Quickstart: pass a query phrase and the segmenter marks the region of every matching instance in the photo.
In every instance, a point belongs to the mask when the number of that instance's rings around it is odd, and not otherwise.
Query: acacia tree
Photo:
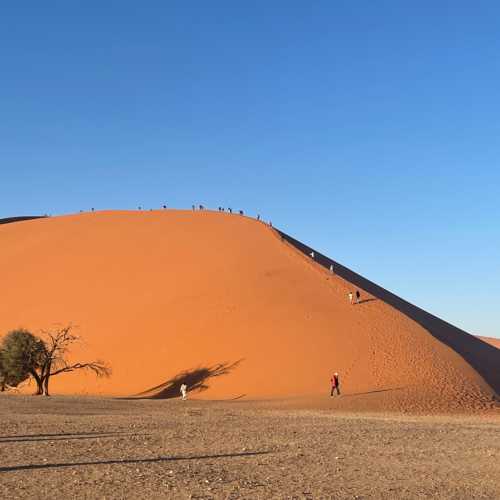
[[[0,349],[0,392],[3,392],[12,387],[15,387],[17,384],[14,382],[13,384],[12,378],[5,365],[3,357],[4,357],[3,351],[4,350]]]
[[[49,382],[51,377],[62,373],[66,373],[78,370],[87,370],[92,372],[98,377],[109,377],[111,374],[111,370],[103,361],[99,360],[84,363],[80,362],[72,363],[68,362],[68,352],[71,345],[81,341],[80,337],[72,332],[72,324],[52,331],[43,331],[45,350],[42,363],[40,367],[39,376],[43,394],[49,397]]]
[[[17,367],[19,377],[24,371],[33,377],[37,385],[36,395],[44,394],[49,397],[49,383],[52,376],[79,370],[89,370],[99,377],[110,377],[111,369],[101,360],[71,363],[68,359],[68,354],[70,346],[80,341],[80,337],[72,332],[74,328],[70,325],[49,331],[42,331],[43,339],[35,336],[26,330],[22,330],[23,334],[22,338],[17,334],[21,331],[9,333],[3,343],[3,358],[10,360],[10,367]],[[15,342],[6,342],[10,337],[15,338]],[[12,373],[11,369],[8,373]]]
[[[45,346],[43,341],[25,329],[19,329],[9,332],[4,338],[1,346],[0,373],[2,391],[9,387],[15,387],[31,375],[37,384],[37,394],[43,394],[41,380],[37,371],[41,367],[45,354]]]
[[[29,379],[30,374],[21,372],[15,373],[10,372],[6,367],[3,358],[3,353],[0,349],[0,392],[2,392],[16,388],[23,382]]]
[[[3,392],[7,390],[12,389],[16,387],[22,382],[29,378],[29,373],[14,373],[10,372],[6,366],[4,359],[4,355],[3,350],[0,350],[0,392]]]

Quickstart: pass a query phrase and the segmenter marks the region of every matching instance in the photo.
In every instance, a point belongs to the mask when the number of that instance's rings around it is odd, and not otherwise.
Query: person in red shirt
[[[335,372],[332,377],[331,380],[331,398],[334,394],[335,389],[338,395],[340,395],[340,389],[339,378],[338,373]]]

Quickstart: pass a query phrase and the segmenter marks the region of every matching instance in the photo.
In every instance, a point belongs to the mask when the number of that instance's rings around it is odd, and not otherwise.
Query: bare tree
[[[43,357],[36,380],[38,386],[38,394],[43,394],[49,397],[49,383],[51,377],[64,373],[72,372],[78,370],[87,370],[92,372],[98,377],[109,377],[111,374],[111,370],[103,361],[99,360],[88,362],[84,362],[70,363],[67,358],[70,346],[81,341],[80,337],[73,333],[73,325],[63,327],[48,331],[42,331],[45,347]]]

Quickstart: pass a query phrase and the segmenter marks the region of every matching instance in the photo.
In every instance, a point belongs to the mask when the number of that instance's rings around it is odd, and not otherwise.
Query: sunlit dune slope
[[[309,259],[267,225],[246,217],[226,213],[170,211],[142,212],[103,212],[41,219],[0,226],[0,274],[2,278],[2,299],[0,303],[0,333],[21,326],[37,331],[59,323],[76,325],[86,344],[72,353],[80,359],[104,359],[114,369],[111,379],[99,379],[80,373],[57,376],[52,383],[52,393],[76,393],[132,395],[158,387],[147,395],[173,396],[172,386],[162,384],[189,370],[202,369],[202,383],[209,388],[195,395],[204,398],[259,398],[304,396],[336,406],[363,399],[360,406],[406,409],[449,408],[465,409],[491,406],[496,387],[465,359],[415,321],[379,298],[350,306],[346,295],[354,286]],[[329,398],[329,380],[333,370],[341,374],[343,398]],[[481,342],[465,333],[465,342]],[[363,292],[363,299],[372,297]]]

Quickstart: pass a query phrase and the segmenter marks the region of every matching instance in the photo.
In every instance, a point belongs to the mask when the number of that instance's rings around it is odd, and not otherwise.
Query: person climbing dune
[[[337,372],[335,372],[332,377],[331,380],[331,392],[330,396],[333,397],[334,393],[335,390],[340,397],[340,388],[339,377]]]

